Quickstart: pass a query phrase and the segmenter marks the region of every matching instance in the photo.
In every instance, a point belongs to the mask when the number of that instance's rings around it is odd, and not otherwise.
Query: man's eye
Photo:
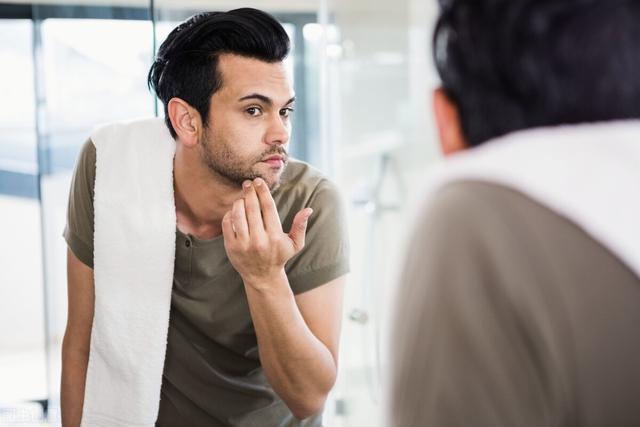
[[[288,117],[293,113],[294,109],[289,107],[287,108],[283,108],[285,109],[280,110],[280,115],[283,117]]]
[[[259,116],[262,112],[260,108],[256,107],[251,107],[247,109],[246,110],[246,111],[250,116],[255,117]]]

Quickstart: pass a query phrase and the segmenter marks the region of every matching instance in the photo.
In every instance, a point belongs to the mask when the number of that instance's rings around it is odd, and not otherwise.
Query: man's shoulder
[[[296,159],[289,159],[282,177],[283,181],[292,181],[294,182],[299,179],[310,181],[314,180],[318,181],[326,178],[324,174],[320,171],[306,162]]]
[[[435,253],[449,252],[451,256],[467,256],[474,260],[479,253],[485,258],[498,259],[504,257],[511,259],[529,256],[539,246],[539,241],[550,227],[564,233],[582,232],[564,218],[522,192],[500,184],[477,180],[461,180],[449,182],[433,193],[414,223],[413,235],[425,248],[429,247]]]
[[[306,162],[295,159],[290,159],[283,173],[280,186],[277,191],[281,193],[297,190],[311,193],[323,189],[337,189],[337,187],[320,171]]]
[[[469,180],[452,182],[442,187],[433,195],[416,223],[414,238],[419,241],[422,248],[440,256],[446,252],[451,258],[481,265],[483,271],[500,268],[502,273],[506,271],[530,272],[533,267],[538,274],[551,275],[554,271],[575,272],[584,267],[579,259],[591,259],[591,265],[600,265],[604,262],[609,262],[612,256],[603,246],[581,227],[560,213],[553,210],[533,197],[510,187],[490,182]]]
[[[91,191],[93,197],[93,191],[96,168],[96,147],[90,136],[85,141],[81,147],[76,162],[75,179],[81,179],[78,177],[84,177],[85,183]]]
[[[458,230],[454,235],[462,236],[466,233],[494,239],[503,234],[513,234],[515,228],[520,233],[537,228],[534,224],[548,221],[549,217],[559,218],[559,215],[529,196],[515,189],[501,184],[478,180],[462,180],[451,182],[443,186],[432,195],[418,221],[422,225],[426,225],[432,230]],[[448,239],[454,237],[449,233],[442,231]]]

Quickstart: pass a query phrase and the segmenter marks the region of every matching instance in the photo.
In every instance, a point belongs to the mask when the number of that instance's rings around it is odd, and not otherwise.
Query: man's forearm
[[[83,406],[86,376],[88,360],[89,355],[82,351],[78,351],[66,348],[63,343],[62,358],[61,395],[61,407],[62,427],[76,427],[80,426]]]
[[[324,403],[326,396],[335,382],[337,368],[336,363],[330,351],[320,340],[316,338],[306,324],[297,306],[284,270],[279,276],[259,283],[244,282],[252,318],[257,336],[261,363],[269,382],[297,418],[305,418],[319,411]]]

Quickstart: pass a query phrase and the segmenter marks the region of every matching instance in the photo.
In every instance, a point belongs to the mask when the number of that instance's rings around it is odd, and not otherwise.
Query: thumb
[[[308,219],[311,215],[313,213],[313,209],[309,208],[305,208],[297,213],[293,221],[289,235],[290,238],[293,242],[296,251],[300,251],[304,247],[305,243],[306,230],[308,221]]]

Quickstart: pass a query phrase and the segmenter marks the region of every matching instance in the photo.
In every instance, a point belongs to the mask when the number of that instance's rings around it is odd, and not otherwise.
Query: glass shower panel
[[[365,425],[374,427],[386,425],[384,412],[388,398],[384,396],[390,351],[389,340],[395,290],[409,227],[407,223],[419,195],[418,189],[426,166],[436,158],[433,131],[429,123],[429,87],[433,82],[433,73],[428,63],[430,21],[433,16],[433,7],[417,0],[384,1],[355,0],[351,1],[325,0],[326,20],[322,23],[326,64],[327,129],[324,144],[330,144],[336,167],[338,182],[347,199],[352,251],[351,273],[345,296],[345,321],[343,325],[340,375],[335,391],[339,412],[335,425],[339,427]]]
[[[40,212],[37,183],[37,165],[33,46],[33,26],[30,19],[0,19],[0,62],[2,66],[2,78],[0,82],[0,96],[4,100],[0,105],[0,234],[2,238],[0,245],[0,348],[0,402],[9,403],[31,400],[45,400],[47,395],[46,372],[45,332]]]

